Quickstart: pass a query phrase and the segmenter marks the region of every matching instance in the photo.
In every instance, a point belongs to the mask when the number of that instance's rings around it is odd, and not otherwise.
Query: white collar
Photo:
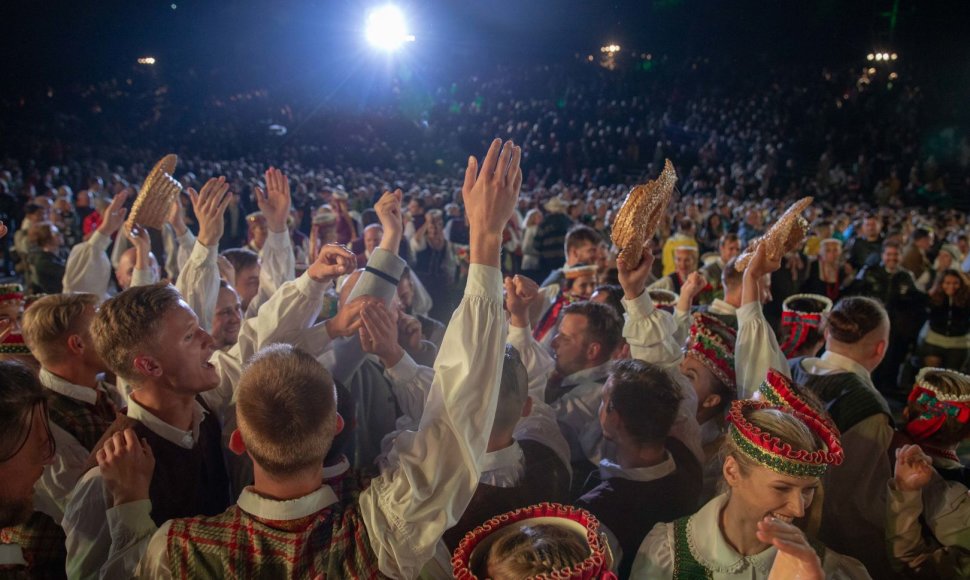
[[[316,513],[337,502],[338,498],[330,486],[324,485],[315,491],[305,496],[296,499],[279,501],[267,498],[258,494],[252,486],[246,487],[239,496],[237,503],[240,509],[251,515],[263,519],[281,521],[299,519]]]
[[[26,567],[27,563],[23,556],[23,553],[20,545],[16,544],[0,544],[0,566],[22,566]]]
[[[196,399],[193,409],[192,427],[191,431],[184,431],[165,422],[137,403],[133,397],[129,397],[128,403],[127,416],[142,423],[151,431],[170,442],[186,449],[193,449],[199,437],[200,425],[207,413]]]
[[[323,467],[323,480],[326,482],[342,475],[348,471],[350,467],[349,461],[346,456],[341,456],[340,461],[333,465]]]
[[[768,577],[777,549],[772,545],[761,553],[748,556],[743,556],[730,546],[724,537],[719,525],[720,516],[728,500],[728,494],[722,494],[712,499],[689,519],[687,529],[688,541],[692,554],[699,563],[710,571],[731,574],[737,574],[750,565],[758,571],[757,577]]]
[[[871,378],[869,371],[859,363],[852,359],[843,355],[831,351],[827,351],[819,358],[813,358],[807,359],[802,363],[805,369],[813,374],[822,375],[835,374],[841,372],[848,372],[856,375],[864,381],[873,391],[877,392]]]
[[[562,382],[562,386],[578,385],[585,382],[591,382],[600,379],[604,379],[611,371],[612,362],[611,360],[594,367],[583,369],[565,377]]]
[[[708,312],[715,314],[726,315],[737,315],[737,307],[719,298],[715,298],[708,309]]]
[[[648,467],[630,468],[624,468],[617,464],[607,459],[602,459],[599,464],[599,469],[602,479],[619,478],[635,481],[646,482],[658,480],[671,474],[676,470],[676,465],[671,454],[665,450],[665,459],[660,463],[656,465]]]
[[[104,389],[103,384],[99,381],[97,388],[93,389],[72,383],[56,375],[45,368],[41,368],[39,375],[40,382],[48,389],[69,398],[91,405],[96,404],[98,391]],[[110,398],[110,395],[105,391],[103,395]]]
[[[497,451],[485,453],[480,462],[479,468],[483,473],[500,469],[524,465],[524,454],[518,442],[513,442],[513,444]]]

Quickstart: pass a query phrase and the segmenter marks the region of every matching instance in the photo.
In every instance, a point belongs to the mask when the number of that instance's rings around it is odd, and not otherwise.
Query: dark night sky
[[[372,58],[362,44],[360,28],[369,3],[326,0],[102,0],[94,2],[38,0],[6,3],[0,36],[2,93],[67,82],[87,83],[124,74],[138,55],[150,54],[158,57],[164,74],[219,68],[244,84],[336,74]],[[894,0],[657,0],[596,2],[589,0],[494,0],[490,2],[455,0],[403,0],[399,3],[410,16],[418,42],[410,48],[423,67],[447,72],[498,61],[562,58],[575,52],[589,53],[608,40],[641,50],[708,56],[727,54],[740,58],[761,54],[835,64],[849,61],[888,41],[888,19],[880,14],[890,10]],[[963,0],[901,0],[894,46],[904,57],[924,65],[959,63],[955,73],[966,76],[970,47],[965,28],[970,16],[970,2]]]

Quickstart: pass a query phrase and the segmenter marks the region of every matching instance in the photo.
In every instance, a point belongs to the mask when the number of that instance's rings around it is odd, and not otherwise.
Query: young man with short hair
[[[98,456],[115,505],[108,512],[113,541],[110,568],[127,577],[135,573],[154,578],[211,575],[217,577],[415,577],[432,554],[443,532],[454,524],[474,494],[480,475],[479,460],[486,450],[496,408],[503,365],[505,330],[499,262],[502,232],[513,210],[521,183],[520,149],[495,139],[478,173],[478,162],[470,158],[463,191],[471,230],[471,264],[465,297],[455,313],[436,363],[435,376],[419,429],[400,434],[379,476],[368,484],[349,474],[342,481],[324,482],[322,461],[339,427],[332,380],[321,364],[290,346],[275,346],[259,354],[243,375],[238,394],[239,431],[232,438],[234,451],[246,450],[255,463],[255,484],[243,492],[239,504],[214,517],[178,518],[156,531],[153,505],[143,500],[149,497],[153,453],[129,431],[117,434]]]

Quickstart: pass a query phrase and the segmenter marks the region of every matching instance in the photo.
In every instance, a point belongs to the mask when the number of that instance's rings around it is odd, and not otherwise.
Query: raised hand
[[[396,310],[387,308],[383,303],[378,302],[369,305],[361,311],[363,325],[360,331],[361,344],[364,351],[378,356],[386,367],[393,366],[399,362],[404,352],[398,340],[397,315]]]
[[[403,226],[401,204],[403,193],[399,188],[393,192],[385,192],[374,207],[384,231],[380,246],[384,250],[397,255],[399,251],[400,241],[403,234]]]
[[[750,276],[756,279],[760,279],[764,275],[770,274],[780,269],[782,262],[784,256],[774,256],[767,251],[766,244],[760,244],[757,249],[754,256],[745,270],[744,275],[746,277]]]
[[[155,464],[155,460],[151,449],[146,440],[139,440],[132,429],[126,429],[113,434],[98,451],[96,456],[106,488],[112,497],[114,506],[149,498],[149,489]]]
[[[627,269],[624,265],[623,260],[617,260],[618,277],[621,285],[624,291],[624,298],[628,300],[633,300],[642,295],[647,285],[647,281],[650,277],[652,273],[652,269],[655,259],[652,248],[652,242],[648,241],[644,246],[642,256],[640,262],[636,268],[632,269]]]
[[[289,182],[285,175],[278,169],[272,167],[265,172],[266,190],[256,186],[254,191],[258,207],[265,217],[270,231],[277,233],[287,231],[286,224],[289,215],[291,203],[291,194]]]
[[[896,458],[894,480],[896,488],[901,491],[919,491],[930,482],[933,470],[931,458],[917,445],[905,445],[896,450]]]
[[[148,255],[151,249],[151,240],[147,229],[136,224],[130,229],[125,228],[124,233],[129,242],[136,248],[136,269],[142,269],[148,268]]]
[[[103,235],[109,237],[115,234],[122,226],[126,218],[127,210],[124,206],[130,192],[128,188],[118,193],[112,200],[102,216],[102,222],[99,226],[97,231]]]
[[[8,229],[6,225],[1,221],[0,222],[0,238],[2,238],[7,235],[8,231]]]
[[[349,274],[356,269],[356,256],[344,246],[336,244],[328,244],[321,249],[316,259],[309,267],[306,272],[313,280],[323,283],[327,283],[343,275]]]
[[[539,288],[537,283],[528,277],[517,275],[513,277],[506,277],[504,282],[506,306],[510,314],[510,325],[519,328],[525,328],[529,326],[529,309],[531,305],[539,296]]]
[[[177,195],[173,201],[166,220],[174,229],[176,236],[180,237],[185,234],[187,227],[185,222],[184,209],[181,200],[181,195]],[[189,189],[190,192],[195,190]]]
[[[503,145],[500,139],[494,139],[480,167],[476,157],[470,156],[467,164],[462,192],[471,237],[470,262],[499,267],[502,233],[516,206],[522,181],[521,162],[521,148],[508,141]]]
[[[210,179],[202,188],[201,193],[189,187],[188,191],[194,212],[199,223],[199,232],[197,240],[205,246],[212,247],[217,246],[224,232],[224,214],[232,198],[232,194],[229,190],[229,185],[224,177]]]
[[[777,548],[777,553],[767,580],[824,580],[825,575],[822,569],[821,562],[814,548],[810,545],[802,531],[795,526],[775,518],[768,517],[757,523],[758,529],[756,533],[759,540]]]
[[[220,274],[220,278],[224,280],[231,285],[235,286],[235,269],[231,262],[225,257],[221,255],[217,257],[217,264]]]

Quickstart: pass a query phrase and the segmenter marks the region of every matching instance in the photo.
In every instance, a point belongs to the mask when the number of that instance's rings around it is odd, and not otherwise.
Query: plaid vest
[[[117,410],[114,405],[104,393],[99,392],[97,403],[92,405],[79,401],[48,389],[47,393],[50,418],[52,422],[75,438],[85,449],[92,451],[102,436],[115,419]]]
[[[378,569],[377,558],[370,544],[364,523],[359,512],[358,496],[367,484],[362,485],[356,474],[349,474],[332,488],[341,497],[340,501],[306,517],[294,520],[276,521],[257,518],[234,505],[218,516],[173,519],[167,538],[167,553],[169,568],[175,578],[320,578],[329,579],[358,578],[385,578]]]
[[[27,564],[27,569],[22,577],[53,579],[66,578],[66,562],[65,533],[59,524],[42,512],[35,511],[25,523],[0,530],[0,544],[16,544],[20,546]],[[0,571],[0,578],[4,578],[4,571]],[[12,574],[8,577],[19,577]]]

